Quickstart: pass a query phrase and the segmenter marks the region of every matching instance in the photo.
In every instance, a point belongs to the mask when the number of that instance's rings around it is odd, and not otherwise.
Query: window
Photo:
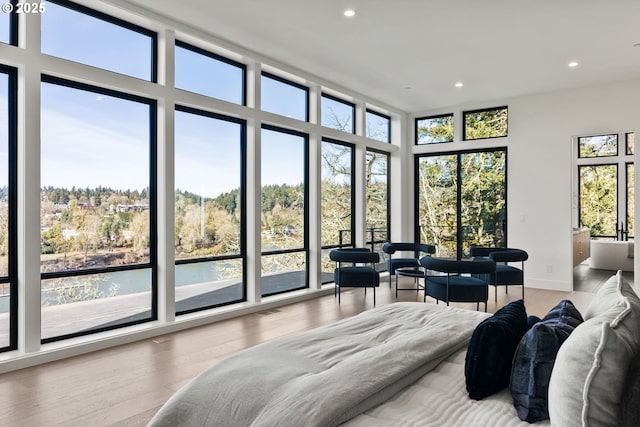
[[[10,13],[4,12],[0,14],[0,42],[4,43],[9,44],[17,45],[17,38],[18,34],[17,30],[18,20],[18,14],[14,12]],[[13,4],[14,11],[16,0],[12,1],[6,1],[3,3],[9,3]]]
[[[353,174],[355,163],[354,149],[353,145],[334,140],[324,139],[321,146],[322,164],[321,199],[320,203],[322,216],[321,235],[323,254],[322,263],[323,283],[333,282],[333,270],[335,263],[329,260],[328,255],[329,251],[334,248],[353,246],[355,223],[353,212],[355,204],[354,195]]]
[[[578,137],[578,157],[581,158],[618,156],[618,134],[611,134],[609,135],[588,136],[582,137]]]
[[[344,132],[355,133],[354,121],[355,113],[355,105],[342,100],[327,94],[322,94],[321,99],[321,125],[327,127],[339,130]]]
[[[46,12],[41,14],[41,47],[43,53],[146,80],[155,81],[156,37],[153,32],[68,1],[59,0],[53,1],[49,0],[46,4]]]
[[[17,176],[17,113],[16,69],[0,66],[0,352],[17,348],[17,242],[16,238],[17,232]]]
[[[261,140],[262,151],[262,224],[261,231],[262,253],[262,295],[266,296],[308,287],[308,280],[306,272],[308,246],[307,225],[308,220],[307,187],[308,163],[308,137],[304,134],[263,125]]]
[[[242,121],[178,106],[175,115],[175,201],[176,312],[180,314],[245,300],[244,271],[244,157],[245,125]]]
[[[156,102],[147,99],[43,75],[41,91],[41,207],[42,337],[45,342],[112,328],[156,318],[153,310],[156,255],[155,159]]]
[[[262,73],[261,82],[261,104],[262,110],[292,118],[303,121],[308,121],[308,106],[309,90],[305,87],[268,73]]]
[[[371,246],[372,251],[381,252],[381,245],[388,240],[389,232],[389,189],[388,182],[390,173],[389,168],[390,158],[389,154],[371,149],[366,150],[366,166],[365,184],[366,198],[365,205],[366,243]]]
[[[617,164],[608,165],[579,165],[580,216],[579,220],[581,225],[590,229],[592,238],[616,238],[618,223],[618,203],[617,192],[618,170]]]
[[[627,240],[634,237],[633,221],[634,217],[634,171],[633,156],[634,148],[633,133],[625,132],[600,135],[588,135],[575,138],[577,152],[576,169],[574,175],[578,187],[573,189],[578,195],[577,219],[574,215],[574,222],[579,227],[589,228],[592,239]],[[624,145],[620,147],[619,141],[624,141]]]
[[[425,144],[452,142],[454,129],[453,126],[453,113],[449,114],[446,114],[415,119],[416,125],[416,144],[420,145]]]
[[[501,137],[506,137],[508,134],[508,107],[499,107],[487,109],[468,111],[463,112],[464,131],[463,140],[470,140],[490,138]]]
[[[502,247],[506,246],[506,194],[507,158],[505,148],[486,151],[457,152],[445,154],[423,155],[416,157],[416,195],[417,241],[435,245],[440,257],[462,258],[468,255],[472,245]]]
[[[245,105],[245,74],[246,66],[182,42],[176,42],[175,61],[175,87],[241,105]]]
[[[366,137],[380,141],[390,143],[391,141],[391,119],[387,116],[371,110],[366,110]]]

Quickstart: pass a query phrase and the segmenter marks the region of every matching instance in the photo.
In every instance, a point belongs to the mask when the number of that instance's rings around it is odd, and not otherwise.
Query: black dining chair
[[[487,258],[496,262],[496,270],[489,284],[494,286],[494,298],[497,303],[497,286],[505,286],[505,292],[508,292],[508,286],[522,286],[522,300],[525,296],[524,275],[524,263],[528,258],[528,253],[522,249],[510,248],[480,247],[470,247],[470,255],[476,259],[483,258]]]
[[[469,260],[458,260],[437,258],[429,256],[420,258],[420,263],[425,269],[425,302],[428,295],[438,301],[444,301],[448,306],[450,302],[476,302],[476,309],[479,310],[479,303],[484,302],[485,313],[487,311],[488,291],[488,286],[491,276],[495,273],[496,264],[492,259]]]
[[[375,268],[375,264],[379,263],[379,254],[368,249],[364,248],[341,248],[330,251],[329,256],[337,264],[334,270],[334,282],[335,286],[334,295],[337,295],[340,304],[340,292],[342,287],[363,287],[365,290],[365,296],[367,287],[373,288],[373,302],[375,307],[376,301],[376,295],[375,288],[379,286],[380,278],[379,272]]]
[[[402,242],[387,242],[382,247],[383,252],[388,255],[387,266],[389,274],[389,285],[391,288],[392,276],[396,275],[396,269],[407,267],[417,267],[420,265],[419,260],[424,254],[429,255],[435,254],[436,250],[435,246],[429,244]],[[402,256],[396,257],[392,256],[398,252]],[[412,257],[406,257],[407,253],[411,253]]]

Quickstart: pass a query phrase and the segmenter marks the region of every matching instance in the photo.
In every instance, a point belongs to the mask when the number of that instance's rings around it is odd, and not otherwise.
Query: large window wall
[[[398,151],[399,140],[391,132],[391,122],[402,118],[399,112],[320,84],[285,65],[258,63],[244,47],[234,53],[227,42],[220,48],[213,37],[194,36],[185,25],[173,22],[153,22],[96,0],[81,3],[53,0],[39,19],[7,19],[2,25],[2,41],[6,59],[0,61],[0,351],[16,350],[22,361],[46,351],[48,359],[67,354],[95,348],[157,330],[159,334],[177,324],[190,325],[229,316],[230,311],[260,310],[260,303],[283,304],[292,298],[308,298],[323,293],[323,251],[330,247],[376,244],[368,235],[371,228],[384,230],[373,239],[382,242],[389,234],[388,184],[390,156]],[[338,127],[326,122],[332,111],[343,116],[348,125]],[[27,25],[24,44],[17,46],[17,25]],[[326,208],[329,199],[344,211],[339,213]],[[41,52],[22,53],[41,45]],[[356,215],[366,215],[367,220],[356,221]]]

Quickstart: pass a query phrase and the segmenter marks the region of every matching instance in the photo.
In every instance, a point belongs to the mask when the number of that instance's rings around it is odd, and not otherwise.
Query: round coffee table
[[[420,290],[424,290],[424,284],[420,284],[420,278],[424,279],[425,275],[425,269],[421,266],[414,266],[410,267],[400,267],[395,270],[396,276],[396,299],[398,296],[398,290],[416,290],[417,293]],[[400,276],[409,277],[413,277],[415,286],[414,288],[398,288],[398,277]]]

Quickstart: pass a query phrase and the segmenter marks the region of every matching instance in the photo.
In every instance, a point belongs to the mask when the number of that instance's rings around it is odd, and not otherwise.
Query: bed
[[[172,426],[375,426],[527,426],[518,417],[508,388],[480,400],[469,399],[465,385],[465,358],[473,332],[493,315],[485,313],[432,304],[400,302],[376,308],[333,324],[248,349],[217,364],[198,376],[168,400],[149,423],[149,427]],[[549,386],[551,420],[562,420],[561,425],[589,425],[589,420],[597,419],[610,424],[607,418],[615,416],[617,425],[623,406],[631,413],[637,405],[623,405],[623,395],[634,398],[630,387],[640,388],[640,381],[630,385],[626,378],[640,346],[640,330],[636,330],[635,338],[625,331],[623,346],[627,350],[614,349],[620,387],[611,391],[612,372],[605,370],[607,391],[604,400],[614,409],[609,411],[594,403],[602,398],[585,392],[585,383],[597,388],[603,360],[573,360],[590,353],[582,347],[577,357],[571,345],[583,346],[592,342],[582,335],[569,345],[575,331],[559,350],[556,365],[569,365],[563,375],[558,374],[554,389],[555,367]],[[612,336],[623,327],[640,329],[640,301],[619,274],[608,281],[600,298],[603,307],[588,310],[591,317],[606,315],[606,322],[596,319],[584,330],[594,336]],[[597,358],[596,347],[603,354],[601,342],[589,352]],[[619,330],[600,333],[602,327]],[[535,424],[548,427],[549,419]],[[551,397],[557,401],[555,407],[551,405]],[[598,366],[589,370],[590,363]]]

